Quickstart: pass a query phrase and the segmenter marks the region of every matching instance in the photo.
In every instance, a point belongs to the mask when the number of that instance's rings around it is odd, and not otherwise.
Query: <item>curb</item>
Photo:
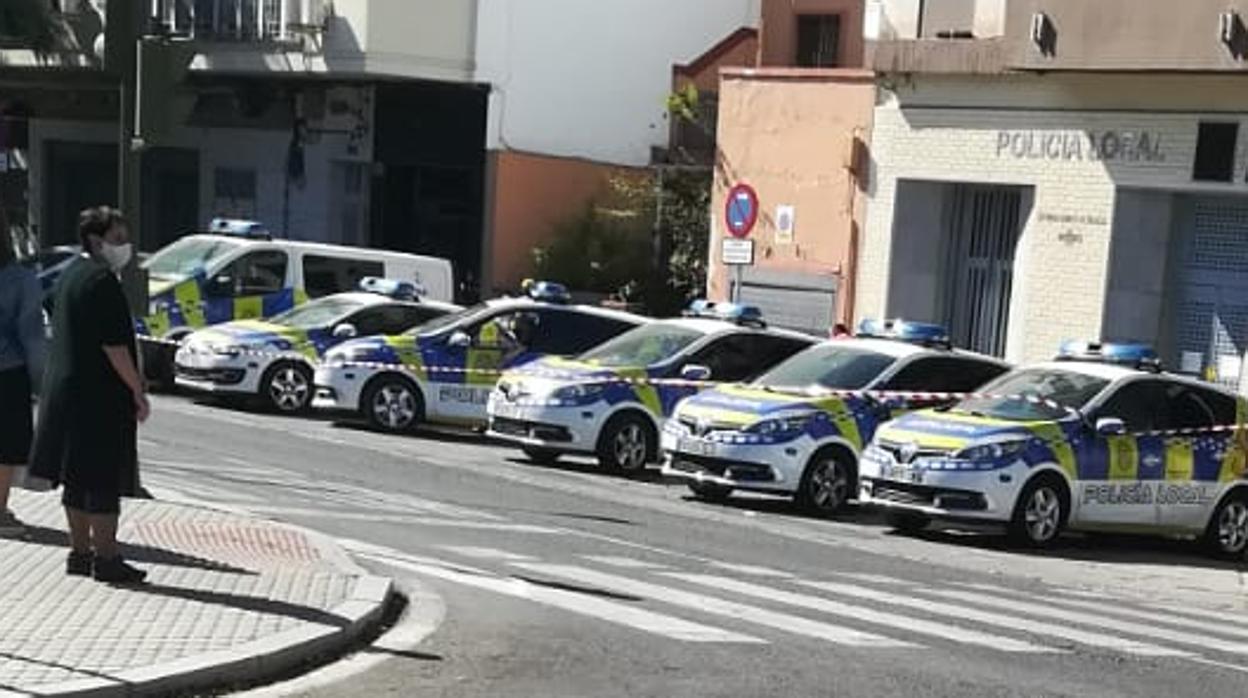
[[[368,575],[357,580],[350,597],[332,609],[330,613],[345,620],[342,628],[313,627],[293,629],[234,648],[180,659],[173,662],[121,672],[111,679],[86,679],[31,687],[28,692],[0,692],[0,696],[76,696],[96,698],[124,697],[201,690],[247,681],[261,681],[267,678],[275,678],[296,668],[308,659],[351,644],[380,619],[395,589],[391,578]]]

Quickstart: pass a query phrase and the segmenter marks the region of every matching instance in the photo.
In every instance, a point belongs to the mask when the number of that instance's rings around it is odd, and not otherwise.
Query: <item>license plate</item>
[[[881,474],[884,479],[908,483],[923,483],[923,470],[904,466],[886,466],[882,467]]]
[[[677,445],[677,452],[703,456],[715,456],[718,448],[716,443],[685,437],[678,439]]]
[[[494,416],[509,419],[518,419],[521,415],[521,407],[517,405],[503,402],[495,402],[494,407]]]

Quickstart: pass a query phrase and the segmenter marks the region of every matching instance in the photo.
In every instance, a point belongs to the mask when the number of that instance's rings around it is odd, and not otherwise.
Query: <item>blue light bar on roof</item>
[[[1157,370],[1161,369],[1161,361],[1155,350],[1147,344],[1133,343],[1107,343],[1070,340],[1061,345],[1057,359],[1061,361],[1085,361],[1121,365],[1140,369]]]
[[[211,221],[209,231],[216,234],[237,236],[252,239],[271,239],[271,233],[264,224],[256,221],[238,219],[216,218]]]
[[[715,302],[704,299],[694,300],[684,313],[685,317],[692,317],[721,320],[744,325],[763,326],[763,315],[759,307],[727,302]]]
[[[419,288],[416,284],[411,282],[377,277],[364,277],[359,283],[358,287],[360,291],[381,295],[397,300],[417,300]]]
[[[571,295],[566,286],[558,283],[547,281],[537,281],[527,285],[526,291],[530,298],[537,301],[552,303],[565,304],[571,302]]]
[[[943,346],[948,346],[950,342],[946,328],[936,324],[909,321],[897,319],[887,320],[866,319],[859,324],[858,337],[887,339],[924,345]]]

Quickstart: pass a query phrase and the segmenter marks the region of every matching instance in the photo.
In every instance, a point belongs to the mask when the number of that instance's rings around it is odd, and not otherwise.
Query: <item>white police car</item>
[[[547,360],[521,371],[505,374],[489,397],[490,434],[518,445],[532,460],[549,463],[565,452],[596,455],[602,466],[630,473],[639,472],[659,456],[660,424],[679,402],[715,382],[734,382],[748,380],[814,343],[814,338],[793,332],[767,329],[754,308],[701,301],[694,304],[685,318],[654,322],[620,336],[572,360]]]
[[[914,412],[882,427],[862,458],[861,499],[886,508],[895,527],[918,529],[934,518],[1004,524],[1014,540],[1034,547],[1052,544],[1064,528],[1200,535],[1216,553],[1240,556],[1248,545],[1248,483],[1245,479],[1245,434],[1235,428],[1245,420],[1245,401],[1219,387],[1162,372],[1151,349],[1137,345],[1069,343],[1055,362],[1028,366],[1006,375],[982,389],[992,396],[968,398],[945,410]]]
[[[485,425],[487,399],[502,371],[528,364],[545,356],[572,356],[649,321],[646,317],[604,308],[569,304],[569,293],[559,284],[539,281],[528,290],[529,297],[495,299],[405,332],[346,342],[328,353],[315,374],[316,394],[313,407],[326,411],[362,417],[375,428],[391,432],[407,431],[422,422],[474,427]]]
[[[312,301],[266,320],[247,320],[224,323],[191,333],[175,353],[176,383],[183,388],[226,396],[259,396],[268,406],[285,413],[300,412],[309,406],[313,391],[313,372],[316,364],[328,349],[355,337],[396,333],[460,309],[453,304],[417,299],[413,284],[369,277],[360,281],[361,292],[336,294]]]
[[[726,386],[697,395],[682,403],[664,427],[665,475],[685,479],[695,494],[708,499],[725,499],[734,489],[793,496],[806,509],[825,516],[838,510],[857,492],[858,456],[880,424],[919,404],[933,404],[933,398],[882,398],[867,393],[878,391],[941,393],[970,391],[1007,371],[1009,366],[991,357],[949,348],[946,330],[936,325],[900,321],[864,322],[856,338],[829,340],[794,356],[748,385]]]

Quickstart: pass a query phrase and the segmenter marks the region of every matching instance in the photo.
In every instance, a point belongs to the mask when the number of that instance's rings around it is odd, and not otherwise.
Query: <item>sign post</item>
[[[733,271],[731,298],[732,302],[740,302],[743,268],[754,263],[754,242],[748,238],[757,221],[759,210],[759,201],[757,193],[751,186],[739,182],[729,190],[725,205],[725,225],[730,237],[722,239],[721,262],[732,267]]]

